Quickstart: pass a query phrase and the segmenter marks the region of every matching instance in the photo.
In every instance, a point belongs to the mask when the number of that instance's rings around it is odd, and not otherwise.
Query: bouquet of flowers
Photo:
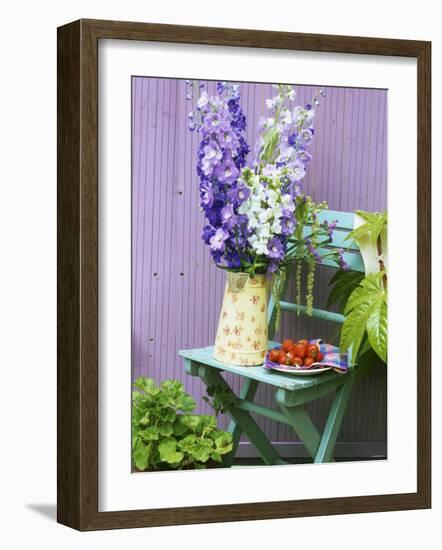
[[[253,277],[257,274],[273,275],[273,291],[278,302],[288,264],[298,262],[296,273],[297,291],[299,295],[302,265],[306,262],[309,266],[307,281],[307,309],[311,312],[313,300],[314,265],[325,256],[332,256],[345,269],[342,251],[338,253],[322,248],[332,237],[334,224],[320,224],[316,215],[328,205],[324,203],[316,204],[303,193],[302,182],[312,157],[309,148],[313,140],[315,107],[319,105],[319,98],[325,96],[321,88],[309,104],[304,106],[294,105],[296,94],[291,85],[274,85],[275,96],[265,100],[269,116],[259,118],[259,137],[252,154],[245,138],[246,118],[240,104],[240,85],[218,81],[215,95],[209,95],[205,85],[188,81],[187,99],[197,101],[188,116],[190,130],[199,132],[200,138],[197,165],[200,190],[200,205],[207,221],[203,229],[202,237],[218,267],[232,271],[246,273]],[[307,235],[304,230],[307,225],[311,229]]]

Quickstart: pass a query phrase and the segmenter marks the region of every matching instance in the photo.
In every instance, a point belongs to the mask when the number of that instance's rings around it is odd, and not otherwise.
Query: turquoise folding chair
[[[315,463],[333,462],[334,449],[354,382],[355,370],[349,349],[349,371],[345,374],[339,374],[331,371],[320,375],[306,377],[270,371],[262,366],[239,366],[222,363],[213,358],[213,346],[203,348],[179,351],[184,360],[186,372],[190,375],[200,377],[207,386],[217,386],[225,390],[233,391],[221,375],[222,372],[230,372],[242,378],[242,385],[240,393],[227,407],[227,413],[232,419],[229,429],[233,437],[233,449],[224,459],[223,466],[232,466],[241,435],[244,434],[255,448],[265,464],[288,464],[278,454],[267,436],[252,417],[251,412],[290,426],[297,434]],[[354,227],[354,214],[340,211],[324,211],[319,216],[321,221],[338,222],[333,234],[333,242],[326,247],[346,249],[345,260],[353,270],[364,272],[364,263],[359,249],[356,243],[343,240]],[[305,408],[306,404],[331,392],[335,392],[323,432],[321,435],[310,418]],[[275,388],[275,397],[279,410],[273,409],[253,402],[259,383],[269,384]],[[334,312],[313,308],[313,317],[343,324],[344,316]],[[268,325],[270,338],[274,335],[276,314],[273,299],[270,299],[268,310]],[[306,307],[283,300],[279,303],[282,311],[306,313]],[[337,268],[335,262],[325,259],[322,264]],[[270,341],[270,347],[278,346],[277,342]]]

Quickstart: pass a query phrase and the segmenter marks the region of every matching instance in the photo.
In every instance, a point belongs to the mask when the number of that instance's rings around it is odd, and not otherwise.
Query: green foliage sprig
[[[141,377],[134,382],[137,390],[133,392],[132,405],[132,455],[135,466],[140,470],[154,470],[204,468],[212,461],[221,463],[222,457],[233,449],[231,433],[217,429],[216,417],[208,415],[198,415],[192,414],[196,406],[194,399],[185,392],[182,384],[175,380],[167,380],[158,385],[151,378]]]
[[[311,259],[308,263],[309,268],[308,270],[307,279],[306,302],[306,312],[308,316],[312,316],[313,310],[313,296],[315,276],[316,267],[316,263]]]
[[[279,270],[274,274],[272,292],[276,309],[275,330],[279,329],[280,313],[279,302],[285,288],[288,266],[295,264],[295,301],[298,306],[302,306],[302,289],[303,267],[304,263],[308,268],[306,274],[305,294],[306,314],[310,317],[313,313],[315,273],[317,263],[321,263],[325,259],[332,260],[338,265],[340,261],[339,254],[335,249],[328,247],[332,239],[332,232],[329,224],[320,222],[319,214],[328,208],[327,202],[314,203],[309,196],[298,196],[296,202],[295,216],[297,223],[294,231],[288,243],[285,258],[280,264]],[[298,307],[298,316],[301,309]]]
[[[365,277],[364,273],[357,271],[350,270],[348,271],[341,270],[336,271],[336,272],[329,282],[329,284],[332,288],[329,294],[326,306],[326,309],[335,304],[339,313],[344,313],[345,306],[351,294],[358,286]]]
[[[234,393],[230,388],[224,387],[220,385],[209,385],[206,391],[207,395],[201,398],[215,411],[215,416],[218,418],[219,414],[227,412],[228,408],[234,405],[236,401],[236,397]]]
[[[278,329],[280,325],[281,312],[280,301],[282,294],[283,296],[287,274],[286,269],[280,269],[273,275],[272,286],[272,293],[275,306],[275,327]]]

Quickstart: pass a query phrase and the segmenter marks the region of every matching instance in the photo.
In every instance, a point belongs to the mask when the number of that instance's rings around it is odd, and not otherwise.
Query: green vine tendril
[[[308,316],[312,316],[313,310],[313,291],[314,285],[316,264],[313,260],[309,260],[309,268],[307,276],[306,300],[306,312]]]
[[[302,272],[303,268],[302,261],[298,261],[296,266],[295,285],[295,291],[297,307],[297,315],[299,316],[301,311],[300,308],[301,303],[302,283]]]
[[[278,331],[280,327],[281,312],[280,301],[281,296],[282,296],[286,278],[286,269],[279,269],[274,275],[272,285],[272,292],[275,306],[275,330]]]

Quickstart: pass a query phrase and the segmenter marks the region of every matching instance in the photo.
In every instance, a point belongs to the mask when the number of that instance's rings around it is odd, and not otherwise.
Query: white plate
[[[304,375],[312,375],[319,374],[332,369],[332,367],[325,367],[318,369],[306,369],[302,368],[295,370],[289,370],[282,368],[284,367],[279,368],[277,367],[273,367],[269,370],[274,370],[280,372],[287,373],[285,374]]]

